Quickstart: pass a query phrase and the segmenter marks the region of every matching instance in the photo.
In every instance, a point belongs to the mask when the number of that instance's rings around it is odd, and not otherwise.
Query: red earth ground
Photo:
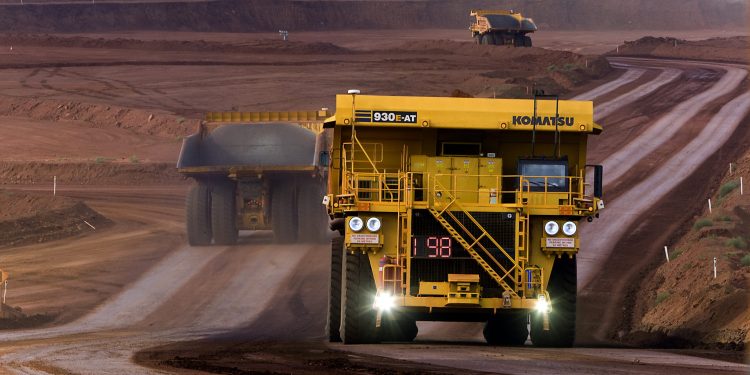
[[[40,193],[10,193],[30,202],[17,211],[29,210],[32,216],[82,202],[114,224],[78,233],[64,240],[25,246],[0,247],[0,266],[13,274],[7,301],[31,313],[52,313],[60,324],[81,317],[126,290],[158,261],[183,249],[183,198],[188,182],[172,172],[182,136],[192,132],[199,119],[198,114],[207,110],[287,110],[332,107],[332,96],[354,86],[368,93],[423,95],[447,95],[457,89],[475,96],[526,95],[526,87],[537,85],[575,95],[622,74],[608,69],[595,57],[539,49],[519,50],[473,45],[452,40],[432,40],[433,32],[417,33],[386,43],[372,45],[368,42],[390,32],[377,31],[357,39],[335,33],[301,34],[292,54],[273,53],[280,42],[267,40],[265,35],[218,35],[180,34],[180,39],[215,39],[209,42],[152,42],[154,33],[128,34],[128,40],[71,38],[67,36],[12,36],[4,40],[14,42],[13,51],[3,52],[0,70],[0,122],[0,139],[9,146],[0,150],[0,175],[7,188],[44,191]],[[147,365],[197,368],[206,371],[277,371],[279,363],[324,374],[334,368],[372,372],[442,373],[455,370],[397,362],[383,366],[381,358],[326,349],[318,343],[266,346],[251,342],[238,351],[203,345],[199,342],[173,345],[137,355]],[[697,91],[703,90],[721,77],[721,71],[704,68],[688,68],[684,82],[674,82],[653,96],[615,113],[602,122],[610,135],[592,144],[591,156],[598,160],[636,136],[656,118]],[[224,285],[232,275],[242,275],[239,264],[250,264],[251,248],[245,253],[227,251],[236,264],[219,256],[210,262],[215,271],[207,285]],[[599,49],[616,44],[623,37],[617,33],[600,33],[563,48]],[[174,306],[188,306],[196,295],[211,295],[219,290],[203,289],[197,281],[173,296]],[[638,80],[596,100],[605,102],[659,74],[651,70]],[[679,222],[691,214],[669,202],[663,216]],[[689,182],[712,180],[717,172],[707,164]],[[162,322],[174,313],[170,305],[153,312],[151,322]],[[312,340],[323,333],[317,319],[300,336]],[[618,196],[638,179],[631,177],[613,188],[612,197]],[[696,121],[672,147],[676,149],[698,131]],[[53,176],[58,176],[60,194],[70,198],[49,198]],[[654,164],[643,163],[632,174],[648,174]],[[707,118],[721,106],[714,102],[701,114]],[[311,274],[305,282],[320,283],[327,275]],[[31,367],[63,372],[41,361]],[[710,162],[723,165],[725,157],[734,158],[737,150]],[[300,302],[314,312],[320,301]],[[65,341],[52,338],[43,345],[62,345]],[[646,233],[644,240],[658,239],[662,233]],[[691,196],[692,192],[679,191],[671,199]],[[319,252],[313,249],[308,256],[312,266]],[[283,342],[290,338],[266,337],[268,341]],[[551,65],[572,67],[558,73]],[[321,45],[303,39],[327,40]],[[2,353],[13,353],[14,348],[4,347]],[[297,353],[310,353],[300,360]],[[302,280],[285,280],[294,285]],[[739,150],[740,142],[730,144]]]

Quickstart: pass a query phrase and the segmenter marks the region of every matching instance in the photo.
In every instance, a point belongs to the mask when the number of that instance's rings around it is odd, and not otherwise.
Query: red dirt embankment
[[[77,235],[110,225],[111,221],[90,208],[83,202],[73,199],[60,196],[53,196],[51,192],[44,194],[36,194],[6,190],[0,190],[0,205],[3,209],[0,213],[0,247],[15,246],[32,243],[38,243]]]
[[[200,2],[99,3],[28,5],[2,5],[4,9],[0,14],[0,30],[34,32],[68,32],[130,30],[157,30],[242,32],[290,30],[400,29],[425,28],[466,28],[469,23],[469,10],[479,8],[500,8],[513,9],[535,18],[543,29],[571,30],[622,29],[659,29],[727,28],[744,26],[746,3],[722,0],[632,0],[625,2],[618,0],[593,0],[532,2],[521,0],[507,0],[500,5],[495,1],[484,0],[380,1],[327,1],[263,0],[249,1],[219,0]]]
[[[740,36],[728,38],[714,38],[697,41],[689,41],[668,37],[652,37],[648,36],[634,41],[627,41],[616,50],[610,51],[607,55],[658,57],[729,62],[747,63],[750,58],[748,52],[750,45],[750,38]]]
[[[663,264],[642,281],[642,288],[636,299],[633,315],[633,333],[629,339],[638,344],[670,346],[704,346],[738,350],[743,348],[750,340],[750,307],[748,299],[750,288],[750,185],[750,153],[747,153],[724,177],[718,190],[712,197],[712,213],[706,208],[700,217],[695,218],[692,229],[680,240],[669,246],[669,263],[664,257]],[[740,177],[744,183],[744,195],[740,194]],[[716,261],[716,278],[713,273],[714,258]]]

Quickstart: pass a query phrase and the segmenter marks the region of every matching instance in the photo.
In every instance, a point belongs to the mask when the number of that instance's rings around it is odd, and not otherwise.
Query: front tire
[[[543,315],[535,312],[531,316],[531,338],[534,345],[544,347],[571,347],[575,340],[575,336],[577,277],[576,260],[564,257],[555,261],[547,289],[551,299],[551,310],[549,314],[549,331],[543,331]]]
[[[492,45],[496,44],[495,42],[495,38],[494,34],[490,33],[486,33],[481,36],[481,44],[486,45]]]
[[[341,303],[342,289],[343,250],[343,237],[334,237],[331,242],[331,271],[330,276],[329,299],[328,324],[328,333],[330,342],[341,342],[342,340],[339,331],[341,323],[341,311],[342,307]]]
[[[485,339],[489,345],[506,346],[519,346],[525,343],[529,334],[527,326],[528,322],[528,313],[525,311],[500,311],[490,318],[485,325],[483,332]]]
[[[189,245],[194,246],[206,246],[211,244],[212,237],[211,216],[211,190],[208,184],[204,182],[199,182],[191,187],[188,193],[186,201],[186,229]]]
[[[346,276],[344,288],[342,320],[340,334],[344,344],[365,344],[378,342],[378,331],[375,326],[376,320],[376,310],[372,308],[376,289],[368,255],[357,252],[353,254],[346,254]]]

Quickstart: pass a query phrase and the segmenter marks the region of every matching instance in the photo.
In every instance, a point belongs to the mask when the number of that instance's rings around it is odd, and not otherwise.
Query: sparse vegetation
[[[737,181],[729,181],[720,187],[719,192],[719,198],[722,198],[726,196],[739,187],[739,182]]]
[[[682,269],[683,271],[687,271],[693,268],[694,267],[694,263],[690,262],[683,264]]]
[[[705,227],[709,227],[713,225],[713,221],[707,218],[703,218],[698,220],[697,220],[694,225],[694,229],[698,230]]]
[[[725,245],[733,247],[737,249],[746,249],[748,245],[744,238],[738,236],[727,240]]]
[[[746,267],[750,266],[750,254],[746,254],[741,258],[740,263],[742,267]]]
[[[664,301],[670,297],[670,292],[666,291],[662,292],[657,293],[656,300],[655,302],[657,305]]]
[[[109,158],[99,156],[95,158],[95,162],[96,164],[100,164],[108,162],[112,160],[113,159]]]
[[[670,252],[669,253],[669,258],[670,260],[674,260],[678,258],[683,252],[683,250],[679,249],[675,249]]]
[[[726,215],[722,215],[718,217],[717,216],[717,221],[726,222],[731,222],[732,220],[732,218],[730,216]]]
[[[136,164],[134,163],[139,163],[139,159],[138,158],[136,155],[131,155],[129,158],[130,162]]]
[[[558,67],[556,65],[552,64],[553,65],[549,65],[546,69],[547,71],[552,72],[553,72],[558,70]]]

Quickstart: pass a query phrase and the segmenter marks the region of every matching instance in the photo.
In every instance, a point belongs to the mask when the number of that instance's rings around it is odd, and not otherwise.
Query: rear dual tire
[[[238,229],[236,223],[237,214],[236,199],[236,183],[229,181],[218,183],[211,189],[211,226],[213,233],[214,244],[219,245],[236,245],[238,238]]]
[[[212,237],[211,214],[211,191],[209,185],[204,182],[199,182],[191,186],[186,199],[186,230],[188,239],[188,243],[192,246],[206,246],[211,244]]]

